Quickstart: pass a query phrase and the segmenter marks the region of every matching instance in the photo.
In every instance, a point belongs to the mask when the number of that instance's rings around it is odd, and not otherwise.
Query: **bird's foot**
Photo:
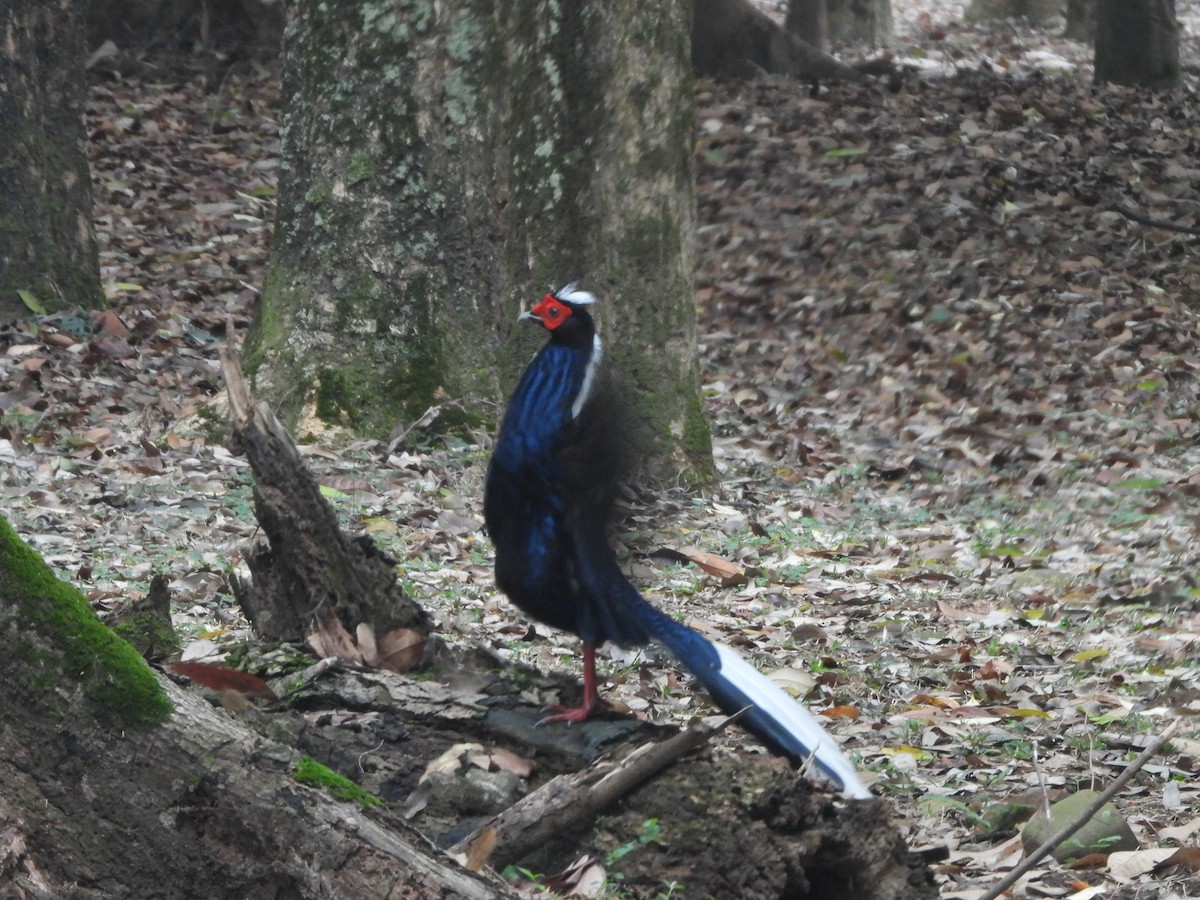
[[[583,645],[584,679],[582,704],[577,707],[562,705],[552,705],[547,709],[558,711],[554,714],[544,717],[537,723],[538,726],[558,722],[565,722],[569,725],[586,721],[601,704],[597,686],[595,666],[595,647],[593,643],[585,641]]]
[[[580,706],[575,707],[563,705],[553,705],[546,708],[555,712],[551,715],[545,716],[537,722],[537,726],[560,722],[565,722],[569,725],[583,722],[589,719],[598,706],[598,702],[585,700]]]

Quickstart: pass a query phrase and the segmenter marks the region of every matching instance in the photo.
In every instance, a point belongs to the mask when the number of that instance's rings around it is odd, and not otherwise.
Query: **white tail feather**
[[[789,731],[805,749],[815,764],[840,785],[845,795],[857,799],[870,799],[872,795],[859,779],[856,772],[830,736],[810,713],[731,649],[714,643],[720,660],[720,673],[745,694],[755,706],[773,718]]]

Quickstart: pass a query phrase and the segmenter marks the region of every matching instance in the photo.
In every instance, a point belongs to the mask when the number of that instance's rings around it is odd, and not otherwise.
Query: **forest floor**
[[[963,28],[957,4],[897,4],[902,86],[809,86],[778,80],[697,86],[701,358],[720,481],[701,496],[666,491],[632,512],[624,535],[635,580],[651,600],[737,647],[808,699],[895,813],[911,845],[951,847],[938,875],[944,897],[974,897],[1021,857],[1008,810],[1050,791],[1104,784],[1179,714],[1187,718],[1167,751],[1143,770],[1117,801],[1142,848],[1071,872],[1049,861],[1028,876],[1030,896],[1199,897],[1200,816],[1200,294],[1200,121],[1193,73],[1185,96],[1091,87],[1086,48],[1018,27]],[[0,501],[15,529],[105,612],[144,595],[152,573],[166,573],[186,659],[211,659],[250,637],[227,581],[256,530],[247,465],[219,443],[226,426],[217,356],[227,318],[244,331],[264,280],[278,164],[278,83],[264,67],[199,67],[186,74],[121,55],[96,61],[88,115],[107,312],[39,317],[0,330]],[[573,666],[577,649],[567,636],[529,627],[493,588],[479,494],[490,438],[441,440],[414,431],[397,448],[304,430],[305,453],[350,528],[366,530],[399,561],[404,585],[430,609],[449,643],[484,643],[502,656],[545,668]],[[606,695],[633,716],[685,722],[704,708],[657,654],[613,654],[605,661]],[[1196,66],[1196,4],[1183,3],[1185,66]],[[1149,871],[1182,847],[1181,866]]]

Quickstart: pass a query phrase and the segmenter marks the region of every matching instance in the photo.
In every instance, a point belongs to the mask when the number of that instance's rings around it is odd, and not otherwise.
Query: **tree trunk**
[[[503,892],[433,851],[426,841],[393,819],[366,816],[352,806],[298,783],[292,770],[299,753],[261,737],[198,697],[159,680],[132,648],[101,625],[79,591],[56,579],[42,560],[0,518],[0,676],[4,685],[0,740],[0,880],[18,896],[89,898],[128,897],[378,897],[402,881],[412,897],[491,897]]]
[[[890,0],[827,0],[827,5],[830,41],[837,43],[864,43],[880,47],[890,46],[892,41],[892,18]]]
[[[1072,40],[1091,44],[1095,39],[1096,19],[1096,0],[1067,0],[1066,9],[1066,23],[1063,36]]]
[[[291,9],[284,63],[285,125],[278,219],[270,272],[248,354],[257,392],[275,402],[291,423],[308,403],[320,418],[381,436],[397,423],[408,426],[436,407],[441,427],[488,427],[536,343],[536,335],[515,329],[518,309],[566,282],[577,280],[606,301],[598,311],[608,351],[625,377],[632,402],[653,430],[657,457],[672,460],[671,470],[710,470],[710,443],[699,399],[693,300],[694,191],[691,155],[692,96],[687,61],[687,2],[586,4],[487,0],[433,6],[398,0],[378,4],[299,1]]]
[[[0,287],[0,321],[52,308],[97,306],[101,301],[98,259],[93,230],[90,180],[84,146],[83,109],[85,97],[82,9],[78,3],[47,3],[43,0],[12,0],[0,7],[0,119]]]
[[[1178,42],[1178,30],[1174,0],[1097,0],[1096,15],[1095,83],[1110,83],[1159,89],[1178,86],[1181,82]]]
[[[277,0],[127,0],[89,0],[82,4],[86,9],[88,46],[97,47],[109,39],[125,50],[137,50],[156,45],[181,48],[186,52],[221,50],[223,64],[227,66],[231,57],[235,59],[249,55],[276,56],[280,51],[283,22],[283,3]]]
[[[815,48],[825,52],[828,48],[828,16],[826,0],[789,0],[785,22],[785,29]]]
[[[1014,20],[1023,20],[1031,26],[1040,27],[1063,14],[1063,0],[972,0],[964,14],[964,21],[969,23]]]
[[[862,81],[864,75],[793,35],[747,0],[693,0],[694,13],[691,46],[692,67],[699,75],[740,78],[755,77],[763,73],[787,75],[798,79],[820,81],[825,80]]]

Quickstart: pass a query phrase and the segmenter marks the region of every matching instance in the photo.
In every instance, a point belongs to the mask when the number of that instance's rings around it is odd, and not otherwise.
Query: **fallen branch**
[[[1099,810],[1115,796],[1133,776],[1155,757],[1181,724],[1183,718],[1176,718],[1165,730],[1152,741],[1132,763],[1124,769],[1102,793],[1073,819],[1049,837],[1011,872],[978,900],[995,900],[1047,855],[1069,838],[1095,816]]]
[[[465,855],[471,866],[487,864],[500,868],[518,860],[557,836],[588,823],[605,808],[691,751],[701,746],[736,717],[730,717],[714,728],[702,727],[690,728],[664,741],[642,745],[617,762],[602,760],[584,771],[558,776],[501,813],[450,848],[452,853]]]
[[[1200,227],[1179,225],[1172,222],[1154,219],[1142,213],[1138,210],[1124,203],[1113,203],[1111,208],[1122,215],[1138,223],[1163,230],[1182,234],[1195,235],[1200,234]]]

